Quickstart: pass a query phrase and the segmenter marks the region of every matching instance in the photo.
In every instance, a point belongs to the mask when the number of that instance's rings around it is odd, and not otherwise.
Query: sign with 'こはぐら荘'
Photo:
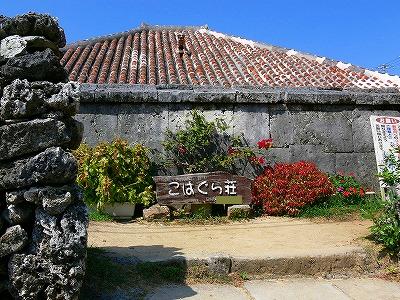
[[[203,173],[189,174],[174,176],[155,176],[154,180],[156,184],[156,196],[158,204],[178,204],[201,203],[228,204],[249,204],[251,200],[251,180],[245,177],[231,174],[224,172],[212,172],[208,173]]]

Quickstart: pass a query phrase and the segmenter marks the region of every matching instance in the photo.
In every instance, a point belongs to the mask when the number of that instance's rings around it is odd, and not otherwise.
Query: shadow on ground
[[[187,265],[179,248],[169,247],[165,247],[162,245],[154,245],[150,246],[114,247],[97,248],[88,247],[87,271],[82,289],[80,299],[102,299],[106,300],[143,299],[152,299],[152,293],[160,287],[167,285],[177,285],[182,286],[179,290],[179,295],[175,294],[171,295],[163,294],[161,299],[158,294],[157,299],[168,300],[177,299],[177,297],[182,299],[196,295],[195,291],[185,284],[187,273]],[[136,251],[143,253],[150,253],[151,261],[144,262],[135,255]],[[165,261],[160,264],[160,260]]]

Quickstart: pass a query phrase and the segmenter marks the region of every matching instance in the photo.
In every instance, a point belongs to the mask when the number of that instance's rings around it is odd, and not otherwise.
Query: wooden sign
[[[172,204],[208,203],[219,204],[250,204],[251,200],[251,180],[243,176],[233,175],[226,172],[212,172],[210,173],[203,173],[189,174],[174,176],[157,176],[153,177],[156,184],[156,198],[158,203],[163,205]]]

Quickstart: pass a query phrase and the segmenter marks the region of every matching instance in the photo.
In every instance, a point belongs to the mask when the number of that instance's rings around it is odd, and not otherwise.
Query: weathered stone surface
[[[168,219],[170,216],[170,209],[166,206],[162,206],[158,204],[156,204],[148,208],[143,210],[143,218],[147,220],[164,219]]]
[[[116,110],[114,105],[106,105],[96,104],[79,108],[81,113],[82,112],[85,114],[77,114],[76,119],[84,125],[85,132],[90,131],[93,133],[89,136],[87,134],[83,141],[84,142],[91,146],[95,146],[102,141],[110,141],[114,139],[118,134],[122,135],[122,133],[119,133],[118,124],[118,116],[115,112]],[[128,133],[124,133],[124,137],[127,137]],[[132,142],[129,138],[128,142]]]
[[[15,79],[11,84],[4,88],[3,95],[0,101],[0,118],[6,119],[18,119],[31,118],[35,116],[40,116],[52,112],[60,112],[66,116],[72,116],[76,114],[79,108],[79,102],[80,98],[79,93],[79,85],[72,82],[64,84],[61,83],[55,84],[48,82],[29,82],[26,80]]]
[[[82,200],[82,194],[80,189],[76,184],[57,187],[33,187],[28,189],[24,189],[7,193],[7,203],[18,204],[18,203],[29,202],[34,204],[38,206],[42,206],[46,212],[52,215],[57,215],[61,213],[71,204]]]
[[[1,126],[0,127],[0,139],[2,142],[0,145],[0,160],[15,158],[24,155],[39,152],[53,146],[61,146],[65,148],[70,148],[75,149],[80,143],[82,136],[82,132],[80,123],[72,120],[64,123],[64,122],[52,119],[36,119],[36,120]]]
[[[36,211],[35,223],[32,235],[33,245],[33,252],[46,258],[51,258],[52,262],[61,264],[84,258],[86,254],[88,214],[85,204],[81,203],[77,203],[68,207],[68,208],[62,215],[60,219],[56,216],[52,216],[48,214],[43,210],[39,208]]]
[[[231,258],[223,255],[217,255],[209,258],[207,260],[208,271],[211,273],[216,274],[225,275],[230,273],[231,265]]]
[[[238,136],[242,135],[246,141],[250,146],[256,146],[258,141],[263,137],[264,139],[269,138],[270,130],[269,125],[269,119],[268,108],[264,105],[255,105],[251,106],[241,105],[237,105],[234,110],[232,126],[234,135]]]
[[[40,257],[34,255],[16,254],[11,257],[9,264],[9,272],[12,276],[11,281],[10,279],[11,292],[16,299],[37,299],[40,293],[43,293],[45,286],[45,282],[50,280],[50,275],[47,268],[44,260]]]
[[[24,197],[23,192],[19,191],[10,191],[5,194],[5,197],[7,204],[17,204],[25,202],[25,198]]]
[[[19,251],[24,248],[28,241],[28,237],[26,232],[25,231],[20,225],[16,225],[16,226],[9,227],[6,231],[0,238],[0,257],[3,257]]]
[[[7,276],[7,259],[3,258],[1,259],[0,260],[0,278],[8,277]]]
[[[32,218],[34,211],[34,207],[29,203],[24,203],[22,204],[15,204],[8,205],[6,212],[6,213],[8,220],[11,225],[23,224],[29,222]]]
[[[48,48],[52,49],[56,54],[59,51],[56,45],[42,37],[38,36],[32,36],[22,37],[17,35],[13,35],[1,40],[0,45],[0,61],[5,59],[9,59],[14,57],[23,55],[37,51],[44,50]]]
[[[378,181],[378,177],[376,176],[377,170],[376,160],[374,151],[369,153],[335,153],[336,161],[336,171],[341,171],[347,174],[351,173],[355,173],[355,178],[366,188],[373,189],[379,186]]]
[[[49,15],[45,14],[31,13],[26,13],[28,14],[19,15],[12,18],[3,17],[0,21],[0,40],[8,36],[14,35],[27,36],[42,36],[55,43],[59,47],[64,47],[66,43],[65,35],[63,29],[59,25],[57,20]]]
[[[66,80],[67,74],[65,70],[60,64],[58,56],[50,49],[40,52],[38,51],[9,59],[4,65],[0,66],[0,75],[10,82],[15,79],[19,78],[22,79],[26,79],[30,81],[41,81],[45,80],[53,82],[61,82]]]
[[[290,162],[303,161],[307,161],[314,162],[322,172],[334,173],[336,169],[335,166],[335,153],[326,153],[321,145],[313,145],[308,144],[304,145],[293,145],[289,148],[291,155]]]
[[[77,299],[84,275],[85,269],[86,246],[87,242],[87,231],[88,219],[87,210],[84,204],[80,203],[70,206],[60,218],[49,215],[41,209],[37,209],[36,213],[34,229],[32,235],[32,244],[30,247],[30,254],[19,254],[13,255],[9,263],[9,271],[11,291],[14,297],[25,299],[34,299],[40,295],[44,296],[48,299]]]
[[[295,121],[292,117],[291,112],[286,110],[271,109],[269,121],[270,131],[271,138],[273,139],[273,146],[283,148],[288,147],[294,143],[294,127],[296,126]]]
[[[117,135],[122,138],[126,138],[133,143],[146,143],[149,147],[156,148],[162,141],[164,137],[164,130],[161,129],[168,127],[168,117],[167,113],[160,110],[160,108],[152,104],[138,104],[134,105],[128,104],[130,105],[121,105],[125,113],[117,115]],[[161,134],[154,134],[154,132],[158,132]]]
[[[333,112],[335,111],[323,112],[302,111],[297,113],[292,113],[290,118],[293,118],[292,123],[297,125],[293,127],[294,133],[294,143],[301,145],[321,145],[325,152],[353,152],[352,120],[351,122],[352,113],[347,111]]]
[[[0,191],[5,190],[12,190],[37,184],[48,185],[72,183],[75,180],[77,172],[77,163],[72,154],[65,152],[61,147],[52,147],[31,158],[23,159],[11,162],[0,163]]]
[[[228,206],[227,214],[228,218],[247,218],[251,216],[252,211],[250,206],[248,205],[233,205],[229,207]]]
[[[81,200],[82,196],[79,187],[75,185],[71,186],[66,186],[59,188],[50,188],[50,187],[43,189],[39,192],[39,195],[42,199],[42,207],[48,214],[53,215],[57,215],[61,213],[72,203]]]

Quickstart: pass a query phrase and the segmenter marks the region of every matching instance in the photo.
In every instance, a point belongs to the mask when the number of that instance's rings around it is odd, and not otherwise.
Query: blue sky
[[[394,68],[389,69],[389,73],[400,74],[400,0],[339,0],[333,1],[325,0],[298,0],[230,1],[210,0],[193,1],[189,0],[183,1],[170,0],[166,1],[146,0],[127,1],[83,0],[0,0],[0,14],[11,16],[30,11],[49,13],[57,17],[65,30],[68,43],[96,36],[128,30],[139,26],[142,22],[158,25],[201,25],[208,24],[209,28],[216,31],[274,45],[290,48],[372,69],[397,58],[392,64]]]

